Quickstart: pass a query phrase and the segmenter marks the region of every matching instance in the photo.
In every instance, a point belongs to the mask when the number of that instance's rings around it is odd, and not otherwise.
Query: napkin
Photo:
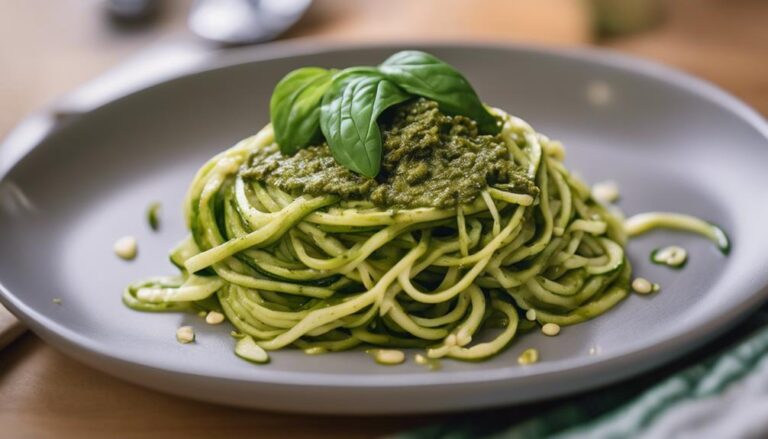
[[[499,439],[528,438],[714,438],[768,438],[768,307],[764,307],[730,332],[696,352],[669,366],[631,380],[567,399],[486,412],[469,413],[455,417],[449,422],[404,433],[398,436],[403,439],[462,438],[492,438]]]

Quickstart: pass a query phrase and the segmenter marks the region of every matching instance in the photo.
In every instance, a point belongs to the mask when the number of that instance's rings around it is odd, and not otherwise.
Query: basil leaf
[[[293,154],[310,143],[319,133],[319,118],[321,99],[332,83],[333,71],[315,67],[308,67],[292,71],[277,84],[270,100],[270,113],[276,140],[282,152],[288,155]]]
[[[390,79],[408,92],[428,98],[437,102],[442,110],[450,114],[467,116],[476,121],[481,132],[493,135],[501,130],[496,118],[489,113],[466,78],[453,67],[430,54],[419,51],[402,51],[393,55],[379,66],[379,70]]]
[[[379,74],[366,73],[348,76],[343,80],[337,81],[324,97],[320,113],[320,126],[335,160],[340,164],[358,173],[371,178],[379,174],[382,152],[382,139],[377,119],[384,110],[411,97],[396,85]]]

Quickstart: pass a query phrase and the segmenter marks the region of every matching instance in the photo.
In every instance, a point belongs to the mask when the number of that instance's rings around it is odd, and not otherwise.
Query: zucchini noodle
[[[625,223],[625,228],[629,236],[635,236],[643,234],[653,229],[660,228],[664,228],[687,231],[699,234],[707,238],[717,245],[719,250],[724,254],[730,253],[730,242],[727,235],[720,227],[693,216],[675,213],[657,212],[648,212],[635,215],[627,219]]]
[[[622,221],[590,197],[589,188],[564,168],[562,145],[538,133],[521,119],[493,110],[504,121],[501,136],[509,151],[508,158],[521,168],[538,189],[538,195],[514,193],[507,187],[487,186],[473,202],[451,208],[385,209],[364,201],[345,201],[336,196],[294,196],[263,182],[247,180],[240,174],[255,151],[275,146],[271,125],[211,159],[200,169],[189,188],[183,211],[191,235],[172,251],[171,260],[182,270],[179,276],[150,278],[127,287],[122,300],[131,308],[148,311],[220,310],[237,330],[235,335],[253,350],[253,343],[266,351],[295,347],[310,353],[347,350],[362,344],[385,348],[426,348],[428,357],[478,360],[493,356],[508,346],[518,333],[536,324],[520,316],[533,309],[538,324],[572,325],[605,313],[628,295],[631,271],[624,249],[627,237],[657,226],[692,227],[721,243],[707,223],[687,217],[655,216],[630,218],[626,228]]]

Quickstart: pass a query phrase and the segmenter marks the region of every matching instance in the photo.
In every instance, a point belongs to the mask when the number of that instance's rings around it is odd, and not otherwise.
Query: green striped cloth
[[[401,439],[462,438],[492,438],[496,439],[529,438],[668,438],[768,438],[768,307],[764,307],[726,335],[674,364],[635,379],[585,394],[558,401],[455,416],[451,421],[398,435]]]

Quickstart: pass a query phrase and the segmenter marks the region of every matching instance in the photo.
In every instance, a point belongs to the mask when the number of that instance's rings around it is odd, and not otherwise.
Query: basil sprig
[[[464,76],[455,69],[432,55],[421,51],[402,51],[393,55],[378,67],[381,72],[411,94],[422,96],[437,102],[441,110],[448,114],[466,116],[476,121],[481,132],[492,134],[498,133],[499,128],[497,120],[488,112],[471,86]]]
[[[290,73],[278,83],[270,101],[271,117],[277,143],[284,154],[292,154],[311,143],[322,132],[336,162],[367,177],[374,177],[379,173],[382,153],[382,139],[377,120],[383,111],[414,96],[422,96],[436,101],[442,110],[449,114],[462,115],[475,119],[481,133],[494,134],[501,130],[497,119],[489,113],[467,80],[454,68],[428,53],[417,51],[403,51],[395,54],[378,67],[352,67],[338,72],[315,67],[301,68]]]
[[[382,139],[377,120],[381,113],[389,107],[406,100],[411,96],[381,75],[365,74],[367,75],[355,75],[324,96],[320,113],[320,126],[335,160],[344,166],[367,177],[375,177],[379,171],[382,153]]]
[[[317,137],[320,130],[319,120],[320,116],[320,105],[324,95],[332,84],[334,71],[313,67],[306,67],[292,71],[277,84],[270,100],[270,113],[276,140],[282,152],[287,155],[292,155],[300,149],[308,145]]]

